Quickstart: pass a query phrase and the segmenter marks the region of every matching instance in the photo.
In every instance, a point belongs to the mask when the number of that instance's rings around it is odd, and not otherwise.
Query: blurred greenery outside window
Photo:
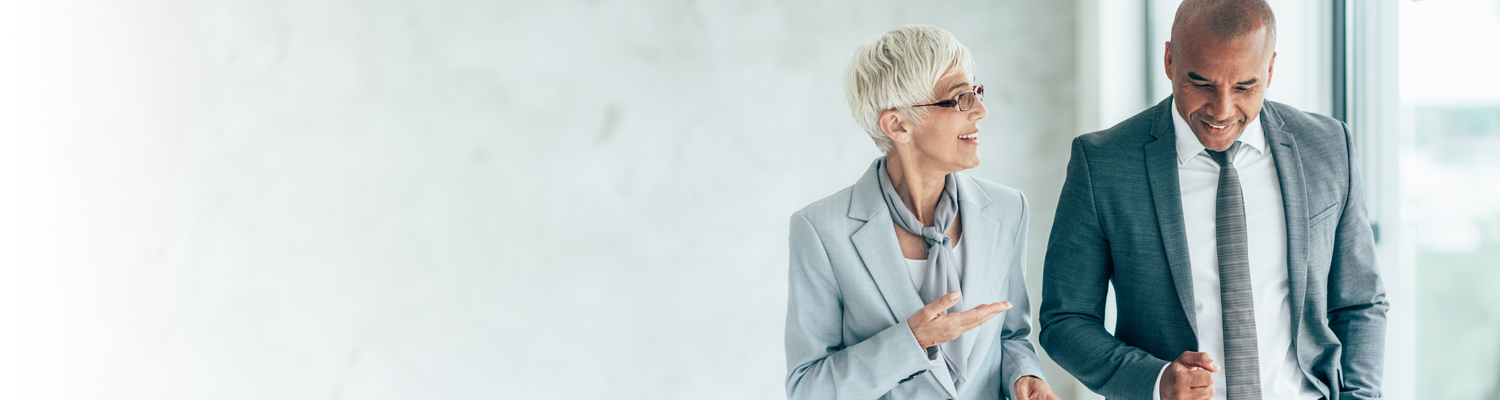
[[[1415,265],[1417,305],[1416,381],[1418,398],[1500,400],[1500,0],[1401,2],[1399,17],[1401,135],[1405,136],[1399,151],[1400,202],[1404,220],[1413,232],[1402,237]]]

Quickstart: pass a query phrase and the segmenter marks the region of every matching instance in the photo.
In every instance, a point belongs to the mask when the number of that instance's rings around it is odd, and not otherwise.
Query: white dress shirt
[[[1318,399],[1323,396],[1300,371],[1292,343],[1293,337],[1289,298],[1286,231],[1283,199],[1276,168],[1258,115],[1249,122],[1238,140],[1243,144],[1231,162],[1239,176],[1244,202],[1249,252],[1249,263],[1255,318],[1262,399]],[[1216,201],[1220,167],[1209,154],[1172,103],[1184,224],[1191,268],[1197,328],[1198,350],[1207,353],[1221,368],[1225,365],[1221,297],[1216,237]],[[1213,375],[1214,399],[1224,399],[1226,395],[1226,378],[1223,369]],[[1153,393],[1153,399],[1160,399],[1160,372]]]

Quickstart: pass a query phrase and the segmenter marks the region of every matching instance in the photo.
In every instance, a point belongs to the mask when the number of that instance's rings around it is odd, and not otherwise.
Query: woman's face
[[[920,124],[910,125],[910,139],[905,143],[897,142],[897,151],[909,152],[907,159],[914,161],[923,168],[946,174],[973,168],[979,165],[980,157],[977,151],[979,130],[978,121],[987,117],[987,109],[981,102],[977,102],[973,107],[965,111],[959,111],[954,107],[927,107],[928,114]],[[957,73],[939,80],[933,89],[936,101],[955,99],[958,94],[975,88],[972,75],[965,73]]]

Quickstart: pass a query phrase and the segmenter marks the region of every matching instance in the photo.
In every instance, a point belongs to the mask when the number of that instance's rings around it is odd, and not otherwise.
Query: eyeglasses
[[[926,107],[930,106],[947,107],[952,107],[961,112],[969,110],[982,101],[985,87],[981,84],[976,86],[971,90],[957,94],[953,99],[940,101],[935,103],[911,106],[914,107]]]

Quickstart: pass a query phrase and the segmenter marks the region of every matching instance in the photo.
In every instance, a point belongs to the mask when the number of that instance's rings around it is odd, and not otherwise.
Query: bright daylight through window
[[[1400,169],[1402,215],[1408,234],[1402,237],[1417,276],[1417,398],[1448,399],[1500,399],[1500,81],[1495,78],[1500,66],[1500,1],[1482,1],[1402,1],[1399,19],[1401,124]]]

